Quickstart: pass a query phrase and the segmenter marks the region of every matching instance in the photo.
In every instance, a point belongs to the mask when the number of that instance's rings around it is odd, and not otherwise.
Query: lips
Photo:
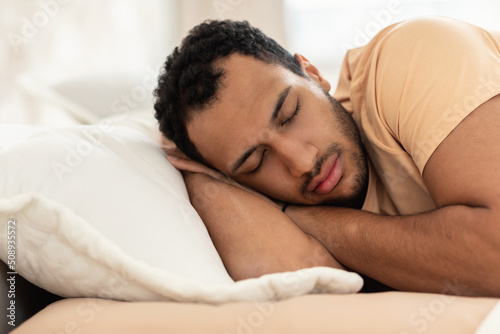
[[[309,185],[307,189],[310,192],[314,192],[318,194],[325,194],[331,192],[335,187],[338,183],[342,175],[342,158],[338,155],[334,156],[327,160],[318,176],[313,179]]]

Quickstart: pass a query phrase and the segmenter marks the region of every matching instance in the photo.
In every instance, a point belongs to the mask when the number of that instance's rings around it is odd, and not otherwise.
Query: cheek
[[[314,145],[318,149],[320,153],[333,142],[336,142],[340,139],[338,135],[340,131],[337,131],[335,120],[332,116],[330,110],[325,110],[310,113],[309,115],[305,115],[294,131],[294,137],[299,138],[306,143]]]
[[[262,191],[270,196],[279,200],[290,201],[294,199],[301,198],[300,189],[304,180],[303,178],[296,178],[291,175],[289,170],[281,164],[278,164],[266,176],[267,181],[263,184],[261,184],[263,190]]]
[[[235,176],[234,179],[238,182],[242,184],[258,191],[271,197],[281,199],[285,196],[297,190],[297,185],[293,184],[293,180],[289,178],[287,173],[283,170],[283,166],[273,159],[269,159],[266,166],[262,168],[259,174],[252,177],[244,176],[246,175]]]

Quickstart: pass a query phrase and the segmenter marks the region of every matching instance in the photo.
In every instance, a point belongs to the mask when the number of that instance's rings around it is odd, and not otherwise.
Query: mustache
[[[306,174],[306,178],[300,190],[302,194],[307,194],[307,189],[309,185],[312,181],[321,171],[323,165],[332,155],[339,154],[342,150],[342,144],[336,143],[329,146],[326,151],[315,163],[313,170]]]

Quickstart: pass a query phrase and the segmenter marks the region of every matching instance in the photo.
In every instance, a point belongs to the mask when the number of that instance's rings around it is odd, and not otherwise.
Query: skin
[[[341,127],[324,92],[329,90],[329,84],[305,58],[297,55],[304,71],[311,80],[301,78],[278,66],[263,63],[251,58],[232,55],[223,64],[226,74],[218,98],[209,108],[194,116],[187,125],[189,136],[203,156],[216,168],[242,183],[272,197],[289,202],[309,205],[289,206],[284,216],[276,220],[295,223],[302,232],[318,241],[343,265],[400,290],[445,293],[449,284],[461,287],[460,293],[464,295],[500,296],[500,247],[500,180],[498,167],[500,163],[500,96],[494,97],[473,111],[440,145],[428,161],[422,176],[438,209],[417,215],[403,216],[383,216],[357,210],[359,202],[351,201],[352,208],[314,205],[355,198],[360,191],[358,180],[363,171],[354,157],[361,154],[351,136],[341,131]],[[302,192],[320,159],[333,143],[342,146],[342,179],[331,192],[324,194]],[[288,95],[292,98],[284,103],[282,116],[278,116],[278,126],[294,113],[297,95],[303,105],[300,113],[285,127],[269,126],[269,118],[277,97],[283,89],[289,85],[293,87]],[[293,240],[300,240],[299,234],[284,241],[276,237],[281,232],[274,231],[275,235],[255,233],[248,237],[263,243],[280,243],[287,249],[311,246]],[[214,233],[225,228],[213,229],[214,223],[204,217],[209,210],[230,211],[226,203],[213,200],[211,208],[202,208],[199,212],[208,228]],[[231,165],[251,147],[258,147],[238,172],[231,172]],[[186,174],[186,181],[190,195],[194,195],[204,182]],[[234,243],[234,234],[227,234],[216,243],[218,250]],[[248,221],[249,230],[265,229],[269,222],[263,219],[259,221]],[[183,159],[171,162],[180,169],[189,170],[197,164]],[[274,258],[278,262],[286,257],[264,252],[257,255],[255,260]],[[260,163],[264,150],[267,154],[257,174],[247,174]],[[252,277],[251,273],[239,267],[242,277]],[[231,259],[231,263],[241,263],[241,259]],[[272,261],[271,265],[264,269],[274,272]],[[291,270],[304,267],[296,264]],[[298,258],[295,264],[304,262]]]
[[[215,179],[202,173],[186,173],[185,179],[191,201],[205,224],[212,240],[228,272],[233,279],[238,280],[261,276],[268,273],[282,272],[316,266],[323,266],[343,269],[343,266],[338,263],[318,240],[305,233],[274,204],[245,190]]]
[[[444,140],[431,157],[422,175],[432,197],[439,209],[413,216],[381,216],[361,211],[341,208],[291,207],[286,213],[307,233],[316,237],[341,263],[398,289],[410,291],[445,292],[448,282],[461,287],[461,295],[500,296],[500,285],[497,279],[500,275],[500,217],[499,213],[500,181],[498,166],[500,162],[500,135],[497,130],[500,125],[500,96],[496,96],[476,109]]]
[[[271,197],[285,202],[310,205],[327,203],[360,208],[366,192],[367,176],[366,159],[359,138],[359,133],[351,117],[343,110],[334,110],[327,92],[331,86],[313,65],[302,56],[296,55],[309,79],[296,75],[282,67],[268,64],[251,57],[233,54],[221,64],[226,72],[222,81],[223,87],[218,94],[218,100],[203,112],[194,116],[187,126],[188,135],[197,148],[212,166],[233,179]],[[342,178],[333,191],[323,194],[311,191],[311,182],[336,157],[340,157],[342,168]],[[287,87],[291,87],[274,122],[270,122],[279,97]],[[251,148],[255,149],[242,166],[233,172],[234,163]]]

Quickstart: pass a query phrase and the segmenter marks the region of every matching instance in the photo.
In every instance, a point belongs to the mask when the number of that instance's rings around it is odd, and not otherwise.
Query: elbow
[[[476,246],[471,249],[471,252],[475,253],[475,259],[477,267],[473,275],[475,277],[473,286],[477,286],[472,295],[491,297],[500,297],[500,217],[499,210],[492,209],[482,224],[476,224],[475,229],[480,229],[476,242]]]
[[[485,281],[486,295],[492,297],[500,297],[500,227],[500,217],[496,217],[496,219],[491,224],[491,233],[488,233],[487,246],[484,256],[486,260],[483,265],[486,270]]]
[[[268,274],[294,271],[307,268],[318,267],[328,267],[346,270],[339,262],[337,262],[321,243],[312,237],[308,237],[308,241],[306,245],[285,251],[281,251],[277,254],[269,254],[264,258],[260,257],[258,262],[250,263],[248,261],[246,265],[231,266],[227,266],[228,272],[232,279],[236,281],[252,278],[256,278]]]
[[[337,261],[333,256],[318,240],[311,236],[307,235],[309,242],[309,247],[306,252],[302,253],[299,257],[300,261],[297,265],[301,268],[320,267],[328,267],[346,270],[346,268]]]

